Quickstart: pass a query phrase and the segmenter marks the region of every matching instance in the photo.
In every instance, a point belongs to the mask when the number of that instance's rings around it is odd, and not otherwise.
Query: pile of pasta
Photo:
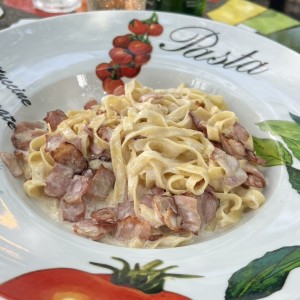
[[[86,211],[108,207],[115,208],[121,203],[133,201],[135,215],[142,220],[150,223],[153,228],[159,229],[161,223],[155,226],[158,217],[154,210],[141,201],[141,194],[145,189],[158,188],[162,190],[164,195],[170,196],[183,195],[199,197],[209,188],[213,195],[220,200],[214,220],[206,224],[207,228],[221,228],[237,223],[248,209],[258,209],[265,200],[260,188],[242,185],[234,186],[224,183],[224,178],[228,177],[226,168],[212,157],[221,135],[231,130],[238,121],[237,116],[227,108],[222,96],[207,94],[195,88],[189,88],[183,85],[170,89],[154,89],[144,86],[133,80],[125,85],[125,94],[120,96],[107,95],[98,103],[85,110],[70,110],[67,114],[67,118],[58,125],[55,131],[49,130],[48,135],[61,135],[68,141],[80,140],[83,157],[91,164],[91,145],[110,155],[111,167],[115,177],[114,187],[105,199],[92,204],[93,208]],[[43,135],[31,140],[28,159],[31,176],[24,184],[24,188],[28,195],[34,198],[42,196],[46,179],[53,169],[54,159],[46,150],[46,139]],[[131,247],[173,247],[191,240],[195,233],[181,230],[177,232],[166,230],[159,238],[150,240],[138,238],[125,242]],[[97,135],[97,131],[102,127],[112,129],[109,139]],[[114,232],[111,233],[98,240],[110,243],[118,243],[114,238]],[[204,132],[195,127],[195,118],[201,121],[205,128]],[[248,148],[252,147],[251,135],[246,143]],[[239,165],[243,165],[245,159],[238,159]]]

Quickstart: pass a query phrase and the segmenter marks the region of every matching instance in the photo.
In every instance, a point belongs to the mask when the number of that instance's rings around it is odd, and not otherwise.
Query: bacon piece
[[[46,143],[45,150],[47,152],[55,151],[54,150],[60,146],[60,144],[64,142],[65,141],[64,137],[60,134],[47,134],[45,135],[46,139]]]
[[[44,134],[47,132],[47,127],[45,122],[37,121],[35,122],[22,122],[18,124],[17,125],[15,129],[14,133],[11,139],[13,144],[17,149],[24,150],[28,150],[30,142],[35,138]]]
[[[82,173],[82,175],[90,179],[91,178],[94,176],[94,171],[93,170],[89,168],[89,169],[84,170]]]
[[[265,160],[260,157],[256,156],[253,150],[248,150],[247,153],[247,160],[250,162],[252,162],[258,165],[263,165],[267,162]]]
[[[18,162],[17,158],[14,154],[6,152],[0,152],[0,156],[2,160],[8,168],[13,176],[17,178],[23,175],[23,171],[21,167]]]
[[[240,123],[236,122],[233,126],[231,131],[224,134],[220,134],[220,140],[222,149],[228,154],[233,156],[239,159],[245,159],[251,162],[262,165],[266,162],[264,160],[256,156],[253,150],[247,144],[248,139],[249,141],[250,136],[247,131]]]
[[[224,134],[220,134],[220,140],[222,148],[226,153],[235,157],[238,159],[241,159],[246,157],[247,155],[247,151],[244,145],[239,141],[235,141],[237,140],[226,137]]]
[[[141,96],[140,95],[139,101],[142,102],[150,102],[154,100],[161,99],[162,97],[162,95],[158,93],[152,92],[150,93],[145,94]]]
[[[76,138],[70,141],[69,142],[75,146],[81,153],[82,151],[82,139],[79,137]]]
[[[246,129],[238,122],[235,122],[233,126],[233,129],[232,134],[234,139],[243,142],[241,143],[246,143],[250,136]]]
[[[130,216],[118,221],[116,230],[115,234],[115,238],[120,241],[128,241],[133,239],[138,238],[145,240],[149,238],[151,231],[151,227],[149,222],[140,220],[138,217]]]
[[[119,220],[124,219],[130,216],[135,216],[134,206],[134,202],[132,201],[126,201],[128,202],[118,203],[117,208],[117,217]]]
[[[62,213],[63,220],[66,220],[72,222],[76,222],[83,219],[85,214],[85,211],[86,207],[84,202],[72,203],[68,203],[64,201],[61,201],[61,205]]]
[[[70,141],[66,141],[64,137],[60,133],[57,133],[53,134],[46,134],[46,145],[45,150],[46,152],[50,152],[53,151],[59,147],[62,143],[67,142],[74,145],[78,150],[82,152],[82,139],[78,137],[79,138],[74,138],[74,139]]]
[[[83,131],[91,138],[93,138],[93,131],[88,125],[87,123],[85,126],[84,124]]]
[[[101,165],[107,169],[112,170],[113,170],[113,167],[111,161],[106,161],[103,159],[104,160],[100,159],[104,157],[102,157],[98,159],[90,159],[89,162],[89,168],[94,171],[97,171]]]
[[[110,152],[109,152],[105,150],[104,150],[102,154],[99,158],[101,161],[106,162],[111,162],[111,156]]]
[[[165,190],[159,187],[153,186],[155,187],[150,188],[150,194],[153,195],[160,195],[164,193],[165,191]]]
[[[102,226],[98,224],[95,220],[91,219],[86,219],[75,223],[73,227],[75,233],[81,236],[92,239],[93,240],[98,240],[115,229],[111,226]]]
[[[245,186],[251,186],[257,188],[262,188],[266,187],[266,181],[263,174],[254,166],[249,163],[247,163],[241,168],[247,173],[248,177],[246,181],[244,183]]]
[[[201,226],[201,221],[200,216],[198,212],[198,201],[196,197],[193,197],[181,195],[175,195],[174,198],[176,204],[180,215],[182,218],[182,222],[181,227],[185,230],[189,232],[191,232],[195,234],[198,234]]]
[[[178,214],[178,210],[173,197],[169,196],[161,195],[157,196],[154,196],[153,201],[153,207],[155,212],[161,217],[162,221],[166,226],[172,230],[177,232],[180,230],[180,226],[182,219]]]
[[[150,208],[152,208],[153,204],[153,198],[154,196],[163,194],[165,190],[161,188],[155,186],[151,188],[143,188],[140,193],[140,203],[144,204],[145,205]]]
[[[98,225],[99,224],[103,224],[109,225],[116,224],[117,220],[117,212],[115,208],[107,207],[109,208],[103,208],[92,212],[91,215],[92,219],[96,221]]]
[[[45,181],[46,185],[44,189],[45,194],[51,197],[55,197],[59,198],[63,196],[66,192],[74,173],[73,169],[61,164],[55,162],[52,172],[46,177]]]
[[[66,114],[61,110],[57,109],[58,110],[47,112],[46,118],[45,116],[44,120],[45,122],[50,124],[51,130],[54,131],[56,130],[58,125],[67,118]]]
[[[231,188],[239,186],[245,182],[248,176],[244,170],[242,170],[237,159],[233,156],[229,155],[222,150],[217,148],[215,148],[211,155],[211,159],[217,162],[224,170],[226,174],[222,181],[225,185]]]
[[[245,145],[241,142],[227,137],[223,134],[221,134],[220,137],[221,147],[226,153],[235,157],[238,159],[245,159],[254,163],[262,165],[266,162],[261,158],[256,156],[253,150],[251,149],[246,145]]]
[[[196,117],[196,114],[192,112],[190,112],[190,116],[194,125],[198,131],[202,132],[207,138],[207,130],[205,121],[201,120],[197,115]]]
[[[29,167],[28,160],[28,153],[29,152],[17,149],[14,152],[14,156],[15,156],[23,172],[24,178],[26,180],[30,180],[31,178],[31,168]]]
[[[152,226],[149,237],[148,238],[149,241],[156,241],[161,238],[163,237],[163,233],[159,230],[161,229],[153,228]]]
[[[91,160],[99,158],[100,159],[103,161],[107,161],[107,162],[111,161],[111,154],[109,149],[105,149],[98,147],[95,143],[91,143],[89,147],[90,152],[89,156]]]
[[[148,208],[152,208],[153,206],[153,195],[146,195],[140,198],[140,203],[148,207]]]
[[[86,194],[85,194],[84,198],[87,200],[104,200],[112,189],[114,185],[115,179],[114,173],[111,170],[107,169],[101,165],[98,169],[94,176],[90,179]]]
[[[213,221],[216,217],[216,212],[220,205],[220,202],[218,198],[208,189],[206,189],[202,195],[198,196],[198,209],[199,213],[203,216],[203,222],[205,223],[209,223]]]
[[[87,167],[88,165],[81,151],[77,149],[74,145],[68,142],[62,142],[55,150],[51,151],[51,154],[53,158],[56,162],[64,165],[74,170],[74,173],[79,174],[84,171]]]
[[[104,150],[102,150],[104,149],[99,147],[94,143],[92,142],[89,147],[90,153],[91,151],[90,157],[91,155],[91,159],[97,158],[100,157]]]
[[[91,108],[93,106],[98,104],[96,100],[95,99],[91,99],[84,105],[84,109],[87,110]]]
[[[69,204],[82,202],[82,198],[87,189],[88,185],[88,178],[84,176],[76,175],[75,175],[71,180],[68,186],[65,194],[63,195],[62,200]]]
[[[115,129],[113,129],[109,127],[100,127],[97,131],[97,135],[104,140],[108,142],[110,141],[112,134],[114,130]]]

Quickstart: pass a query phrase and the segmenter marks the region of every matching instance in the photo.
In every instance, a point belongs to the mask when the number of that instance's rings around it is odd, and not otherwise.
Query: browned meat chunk
[[[47,133],[47,127],[45,122],[35,121],[37,122],[22,122],[18,124],[17,125],[15,129],[14,133],[11,139],[13,144],[17,149],[24,150],[28,150],[30,142],[35,138],[44,134]]]
[[[92,219],[93,219],[99,224],[107,224],[105,225],[112,224],[116,224],[117,220],[117,212],[115,208],[103,208],[92,212],[91,215]]]
[[[153,205],[154,209],[161,218],[163,223],[169,228],[174,231],[179,231],[180,229],[181,222],[182,218],[178,215],[178,210],[173,197],[169,196],[161,195],[157,195],[159,196],[154,196],[153,201]]]
[[[232,131],[225,134],[221,134],[220,137],[221,147],[226,153],[235,157],[238,159],[245,159],[251,162],[258,164],[264,164],[265,162],[264,160],[256,156],[252,148],[247,145],[247,140],[248,142],[250,136],[247,131],[240,123],[236,122],[232,127]]]
[[[222,150],[217,148],[215,148],[211,155],[212,160],[216,161],[224,170],[226,174],[226,175],[222,181],[224,185],[225,185],[231,188],[239,186],[245,182],[247,178],[247,175],[245,171],[241,169],[238,161],[235,157],[230,155],[226,153]]]
[[[217,211],[220,205],[220,201],[219,200],[213,193],[208,190],[210,189],[206,189],[204,193],[198,197],[199,202],[198,203],[198,209],[203,218],[203,222],[206,224],[211,222],[215,220]]]
[[[98,240],[113,230],[114,230],[114,227],[110,226],[103,226],[98,224],[95,220],[91,219],[86,219],[78,222],[74,224],[74,232],[79,235],[94,240]]]
[[[73,169],[75,174],[79,174],[83,172],[86,168],[87,169],[88,165],[81,151],[77,149],[74,145],[68,142],[62,142],[55,150],[51,151],[51,154],[53,158],[56,162],[66,166]]]
[[[248,163],[244,166],[243,167],[244,171],[247,173],[248,177],[244,185],[249,186],[251,186],[257,188],[262,188],[266,187],[266,181],[263,174],[254,166],[249,163]]]
[[[98,104],[96,100],[94,99],[89,100],[84,106],[84,109],[87,110],[91,108],[93,106]]]
[[[151,227],[149,222],[143,221],[138,218],[133,216],[130,216],[126,218],[119,221],[118,221],[116,230],[115,235],[116,239],[120,241],[129,241],[133,239],[139,238],[145,240],[149,238],[151,231]]]
[[[124,219],[130,216],[135,216],[134,206],[134,202],[133,201],[129,201],[127,202],[119,203],[117,207],[117,217],[120,221],[120,219]]]
[[[112,128],[108,127],[100,127],[97,131],[97,135],[104,140],[108,142],[110,141],[112,134],[114,130]]]
[[[67,118],[66,114],[62,111],[58,109],[57,110],[48,112],[45,118],[44,119],[45,122],[50,124],[51,130],[54,131],[56,130],[58,125]]]
[[[87,200],[103,200],[107,197],[109,193],[113,188],[115,180],[115,178],[114,174],[111,170],[107,169],[101,165],[98,169],[94,176],[89,180],[89,184],[86,192],[84,198]]]
[[[65,194],[70,183],[74,173],[73,169],[61,164],[55,162],[52,172],[47,176],[45,181],[46,185],[44,189],[45,194],[51,197],[55,197],[59,198],[63,196]]]
[[[69,204],[82,202],[82,198],[87,189],[88,185],[88,178],[84,176],[76,175],[75,175],[71,180],[68,186],[65,194],[63,195],[62,200]]]
[[[54,151],[56,148],[60,146],[60,144],[64,142],[65,141],[64,137],[60,134],[50,134],[52,135],[47,134],[45,135],[46,139],[46,144],[45,151],[48,152]]]
[[[198,202],[196,198],[197,197],[193,197],[181,195],[175,195],[174,198],[176,204],[178,208],[179,213],[182,218],[182,222],[181,227],[185,230],[189,232],[191,232],[195,234],[198,234],[201,226],[201,221],[200,216],[198,210]]]
[[[76,222],[81,220],[84,218],[85,212],[86,207],[84,202],[74,203],[66,203],[65,201],[61,201],[61,206],[63,219],[72,222]]]
[[[23,171],[20,165],[19,164],[17,159],[15,155],[11,153],[5,152],[0,152],[0,156],[2,160],[8,168],[13,176],[15,177],[19,177],[23,175]]]

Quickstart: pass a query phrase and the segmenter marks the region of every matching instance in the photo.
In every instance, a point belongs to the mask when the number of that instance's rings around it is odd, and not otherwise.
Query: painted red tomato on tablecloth
[[[176,274],[169,274],[165,272],[173,267],[164,268],[159,270],[157,268],[163,262],[159,260],[153,261],[141,267],[137,263],[132,270],[129,265],[125,260],[118,258],[113,258],[123,263],[123,269],[119,269],[105,264],[95,263],[91,264],[111,269],[113,274],[95,274],[80,270],[68,268],[57,268],[34,271],[14,278],[0,285],[0,296],[10,300],[22,300],[26,299],[35,300],[64,300],[68,299],[77,300],[113,300],[117,299],[128,300],[145,300],[149,299],[153,300],[183,300],[188,298],[179,294],[163,290],[164,283],[166,277],[195,278],[200,276]]]

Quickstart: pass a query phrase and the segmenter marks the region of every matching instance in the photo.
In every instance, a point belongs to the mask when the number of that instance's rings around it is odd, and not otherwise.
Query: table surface
[[[300,25],[289,29],[276,32],[266,36],[266,37],[271,39],[299,53],[300,53]],[[21,10],[17,9],[4,5],[3,0],[0,0],[0,5],[4,11],[4,15],[0,19],[0,30],[4,29],[9,27],[20,20],[30,18],[38,19],[41,18],[33,14],[27,13]],[[221,0],[217,2],[215,1],[207,1],[206,12],[210,11],[213,9],[217,8],[227,0]],[[206,13],[203,17],[207,17]]]

